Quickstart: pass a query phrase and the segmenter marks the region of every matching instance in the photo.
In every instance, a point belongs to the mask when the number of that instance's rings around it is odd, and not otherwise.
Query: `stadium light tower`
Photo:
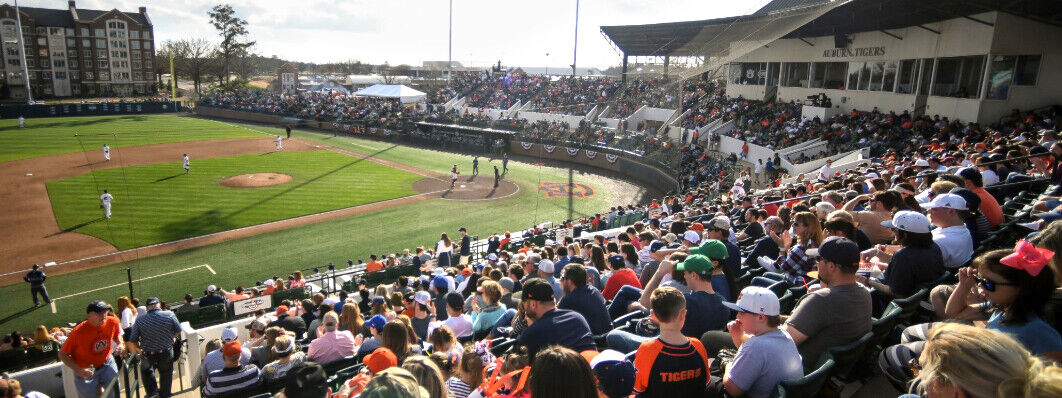
[[[575,77],[576,73],[577,46],[578,38],[579,0],[576,0],[575,23],[575,29],[573,51],[573,62],[571,66],[572,68],[572,77]]]
[[[16,27],[18,31],[18,47],[20,55],[20,61],[27,98],[27,104],[33,104],[32,93],[29,78],[25,50],[21,20],[21,15],[19,9],[18,1],[14,0],[14,4],[16,13]]]
[[[449,28],[448,51],[448,62],[447,66],[448,70],[448,76],[447,80],[448,84],[452,78],[453,71],[452,62],[452,18],[453,4],[453,0],[449,0]]]

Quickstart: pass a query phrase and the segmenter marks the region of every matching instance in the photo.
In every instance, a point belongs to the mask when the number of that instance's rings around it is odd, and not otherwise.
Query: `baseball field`
[[[592,189],[595,194],[569,199],[538,190],[543,183],[568,181],[569,169],[513,159],[498,189],[493,188],[492,167],[502,163],[482,156],[479,176],[472,176],[470,155],[401,146],[386,142],[297,130],[278,153],[273,141],[284,129],[257,125],[215,121],[176,115],[30,119],[23,130],[12,120],[0,120],[0,194],[10,206],[0,219],[0,294],[7,302],[0,311],[0,329],[29,331],[38,324],[53,326],[82,319],[85,303],[96,298],[112,301],[130,292],[126,281],[132,278],[135,297],[157,296],[166,301],[177,301],[187,293],[199,297],[208,283],[230,288],[299,269],[368,258],[369,254],[393,253],[418,246],[432,247],[442,232],[455,236],[462,225],[474,236],[523,228],[537,223],[593,214],[614,205],[632,203],[646,193],[643,188],[621,180],[575,171],[573,180]],[[57,262],[48,269],[47,289],[56,303],[54,314],[48,306],[34,308],[27,284],[20,277],[34,263]],[[114,195],[112,219],[103,219],[98,198],[104,188]],[[461,174],[457,185],[450,190],[449,169],[456,164]],[[186,175],[180,162],[183,153],[189,154],[192,169]],[[112,148],[112,160],[105,161],[100,149],[105,142]]]

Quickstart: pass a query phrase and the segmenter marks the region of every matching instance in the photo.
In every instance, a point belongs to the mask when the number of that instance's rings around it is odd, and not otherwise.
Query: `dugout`
[[[510,131],[489,128],[429,122],[418,122],[416,130],[408,134],[407,139],[421,141],[412,143],[424,145],[434,145],[447,149],[476,153],[480,152],[488,154],[500,155],[510,144],[516,134]]]

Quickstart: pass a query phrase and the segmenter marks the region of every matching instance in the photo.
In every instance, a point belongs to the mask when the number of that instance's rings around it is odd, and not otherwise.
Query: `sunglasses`
[[[984,289],[989,292],[995,292],[997,286],[1016,286],[1016,283],[1004,282],[1000,282],[980,277],[975,277],[975,281]]]

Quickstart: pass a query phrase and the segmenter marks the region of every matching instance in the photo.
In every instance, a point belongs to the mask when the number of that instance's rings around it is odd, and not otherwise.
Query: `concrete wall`
[[[537,143],[524,143],[515,140],[510,142],[509,150],[512,154],[551,160],[574,163],[619,173],[626,175],[661,192],[668,192],[674,190],[677,186],[677,180],[669,173],[654,166],[649,165],[627,157],[609,155],[604,152],[597,152],[559,146],[550,146]]]
[[[241,120],[253,122],[275,124],[282,124],[283,116],[241,111],[219,108],[214,108],[206,106],[198,106],[195,110],[196,113],[202,116],[223,118]]]

